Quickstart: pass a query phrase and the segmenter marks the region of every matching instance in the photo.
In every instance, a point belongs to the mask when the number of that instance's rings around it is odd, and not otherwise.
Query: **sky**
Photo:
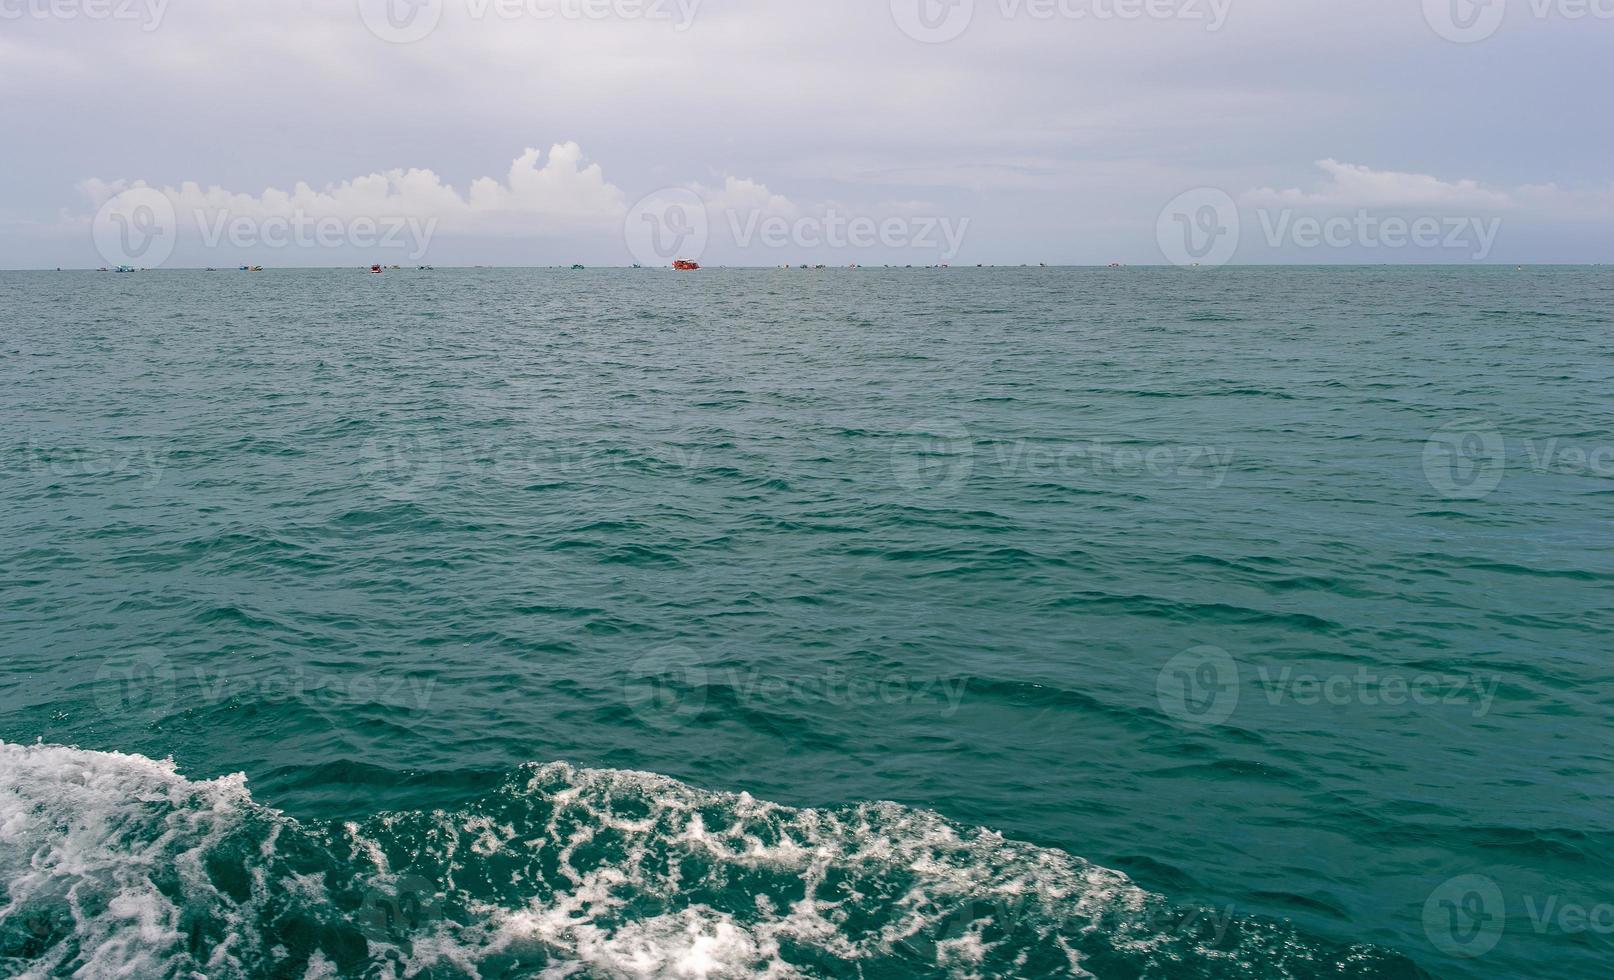
[[[263,0],[0,0],[0,268],[417,265],[664,265],[683,257],[711,265],[849,264],[1600,263],[1614,261],[1614,0]]]

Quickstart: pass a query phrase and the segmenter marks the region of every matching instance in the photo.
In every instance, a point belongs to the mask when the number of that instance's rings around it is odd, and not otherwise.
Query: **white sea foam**
[[[270,970],[310,978],[361,976],[789,978],[864,972],[950,976],[1092,975],[1094,963],[1195,962],[1200,976],[1234,976],[1254,958],[1268,976],[1309,975],[1318,952],[1281,928],[1241,923],[1229,942],[1183,929],[1164,902],[1113,870],[894,804],[868,804],[836,810],[792,809],[738,794],[708,792],[653,774],[578,769],[562,764],[526,766],[496,791],[457,812],[399,812],[330,827],[305,826],[253,802],[241,775],[191,782],[170,761],[52,746],[0,745],[0,874],[7,891],[0,917],[0,974],[33,977],[260,976]]]
[[[239,831],[251,803],[242,775],[192,783],[177,773],[173,763],[132,755],[88,752],[56,746],[0,744],[0,878],[5,882],[7,902],[0,910],[0,927],[29,937],[44,949],[20,970],[21,976],[48,977],[67,971],[82,978],[157,976],[170,972],[180,958],[196,960],[195,967],[229,973],[239,965],[229,944],[215,947],[206,958],[192,957],[182,919],[191,904],[233,917],[236,933],[245,941],[252,928],[248,905],[223,896],[210,880],[203,860],[226,837]],[[65,933],[71,941],[46,942]]]

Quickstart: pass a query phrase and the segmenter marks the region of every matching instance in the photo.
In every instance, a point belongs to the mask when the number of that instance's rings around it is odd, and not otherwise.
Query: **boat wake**
[[[0,975],[31,977],[720,977],[913,976],[1276,977],[1417,975],[1405,960],[1370,947],[1331,947],[1277,923],[1175,908],[1114,870],[895,804],[867,804],[831,810],[792,809],[738,794],[705,791],[653,774],[531,764],[510,774],[498,789],[455,812],[397,812],[346,824],[307,825],[252,800],[242,775],[192,782],[167,761],[56,746],[0,744]]]

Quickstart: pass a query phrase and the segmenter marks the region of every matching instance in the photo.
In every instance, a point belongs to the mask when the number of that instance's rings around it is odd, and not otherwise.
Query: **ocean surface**
[[[35,977],[1603,977],[1614,967],[1614,276],[1608,268],[1038,269],[433,271],[0,273],[0,975]]]

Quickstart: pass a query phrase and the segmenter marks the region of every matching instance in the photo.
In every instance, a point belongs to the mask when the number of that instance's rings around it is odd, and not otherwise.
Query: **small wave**
[[[1405,960],[1368,947],[1335,947],[1302,937],[1287,925],[1176,908],[1115,870],[894,803],[865,804],[830,810],[793,809],[739,794],[701,790],[654,774],[580,769],[561,763],[528,765],[456,811],[402,811],[344,824],[306,825],[251,800],[244,775],[189,781],[169,761],[56,746],[0,744],[0,866],[8,899],[0,911],[0,972],[31,977],[509,977],[1150,976],[1245,977],[1393,976],[1418,975]]]

